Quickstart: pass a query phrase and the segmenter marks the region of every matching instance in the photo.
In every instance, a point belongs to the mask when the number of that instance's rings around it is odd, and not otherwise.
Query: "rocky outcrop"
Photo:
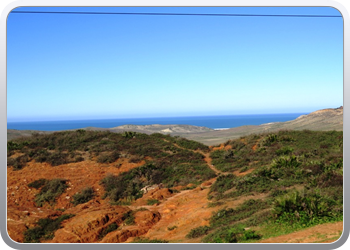
[[[49,242],[56,243],[68,242],[71,243],[80,243],[97,242],[99,239],[99,233],[110,224],[115,223],[118,225],[121,225],[123,221],[123,215],[131,209],[124,207],[117,206],[115,207],[106,207],[86,209],[86,210],[79,213],[74,217],[64,224],[64,227],[56,231],[54,239]]]

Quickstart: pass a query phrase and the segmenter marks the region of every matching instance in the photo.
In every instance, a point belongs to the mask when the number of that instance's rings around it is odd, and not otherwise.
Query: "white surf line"
[[[214,128],[214,130],[226,130],[231,128]]]

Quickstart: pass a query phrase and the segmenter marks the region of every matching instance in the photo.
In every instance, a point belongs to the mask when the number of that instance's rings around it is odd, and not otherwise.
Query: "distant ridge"
[[[127,131],[131,131],[147,133],[158,133],[180,134],[195,133],[200,133],[205,132],[214,131],[213,129],[201,126],[185,125],[164,125],[155,124],[151,125],[124,125],[109,129],[111,130],[109,131],[120,131],[118,130]]]
[[[189,139],[198,141],[203,143],[207,145],[213,145],[217,144],[222,143],[230,139],[235,139],[249,134],[256,133],[271,132],[281,130],[305,130],[328,131],[334,130],[339,131],[343,131],[343,106],[337,108],[331,109],[333,108],[324,109],[315,111],[309,114],[300,116],[294,120],[289,121],[285,122],[280,122],[270,123],[258,125],[250,125],[232,128],[225,130],[210,132],[203,134],[191,134],[185,137]]]
[[[220,130],[215,130],[210,128],[188,125],[162,125],[158,124],[146,125],[126,125],[110,128],[102,128],[92,127],[82,128],[87,130],[119,132],[131,131],[149,134],[156,133],[170,134],[201,142],[207,145],[213,145],[225,142],[225,141],[254,133],[271,132],[281,130],[311,130],[326,131],[330,130],[343,131],[343,106],[340,107],[318,110],[306,115],[302,115],[294,120],[283,122],[268,123],[259,125],[250,125]],[[44,133],[52,133],[53,131],[48,132],[46,131],[22,130],[7,129],[7,140],[11,140],[23,136],[30,136],[33,132]]]

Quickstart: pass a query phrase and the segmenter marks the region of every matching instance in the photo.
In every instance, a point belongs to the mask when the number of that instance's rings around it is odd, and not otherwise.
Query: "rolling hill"
[[[7,142],[7,223],[9,236],[16,242],[70,243],[120,243],[124,242],[155,243],[188,243],[284,242],[279,236],[306,230],[313,236],[325,222],[331,225],[321,238],[314,239],[313,242],[328,242],[340,236],[343,210],[343,131],[284,130],[246,135],[236,139],[228,140],[216,146],[208,146],[199,142],[160,133],[147,134],[127,131],[116,133],[109,131],[96,131],[80,129],[75,131],[64,131],[18,138]]]

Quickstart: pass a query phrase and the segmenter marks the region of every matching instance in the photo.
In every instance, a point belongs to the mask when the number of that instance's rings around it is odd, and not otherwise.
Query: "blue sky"
[[[10,13],[7,24],[7,121],[34,121],[176,116],[228,115],[245,114],[292,113],[310,112],[325,108],[335,108],[343,105],[343,19],[338,17],[329,18],[283,17],[250,17],[103,15],[43,14],[26,14]],[[204,7],[180,8],[31,8],[17,8],[16,11],[90,11],[105,12],[202,13],[329,15],[341,15],[336,9],[308,7],[262,8],[208,8]]]

